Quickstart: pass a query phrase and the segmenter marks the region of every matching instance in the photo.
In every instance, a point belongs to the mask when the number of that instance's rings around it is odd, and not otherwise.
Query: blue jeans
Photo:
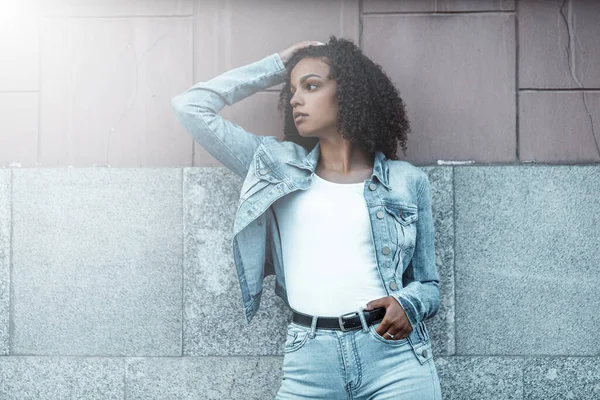
[[[356,399],[382,400],[386,399],[421,400],[442,400],[441,389],[436,367],[430,352],[428,361],[420,362],[408,338],[393,340],[381,337],[376,331],[380,321],[368,327],[362,317],[362,329],[347,331],[314,328],[315,322],[313,317],[313,327],[307,327],[291,322],[288,326],[284,350],[282,383],[276,395],[276,400],[301,399],[321,400]],[[419,355],[424,350],[431,352],[431,344],[428,340],[424,346],[418,348]]]

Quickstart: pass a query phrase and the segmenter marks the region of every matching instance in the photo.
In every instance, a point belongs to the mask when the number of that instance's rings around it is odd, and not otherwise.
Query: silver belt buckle
[[[345,314],[344,314],[338,317],[339,324],[340,328],[343,332],[349,331],[352,329],[346,329],[344,326],[343,318],[350,315],[354,314],[357,316],[359,315],[358,312],[354,311],[356,312],[352,312]]]

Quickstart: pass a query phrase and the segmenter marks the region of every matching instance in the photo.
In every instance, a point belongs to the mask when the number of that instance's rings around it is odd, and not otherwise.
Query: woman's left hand
[[[376,330],[379,335],[389,340],[400,340],[407,337],[413,329],[404,310],[398,301],[393,296],[388,296],[370,301],[364,310],[371,310],[375,308],[384,307],[386,310],[384,317]],[[392,339],[389,335],[385,335],[388,332],[395,337]]]

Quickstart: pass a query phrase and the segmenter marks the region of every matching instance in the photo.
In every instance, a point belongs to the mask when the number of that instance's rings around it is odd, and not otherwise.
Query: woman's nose
[[[290,103],[292,107],[293,107],[298,104],[298,96],[296,91],[292,96],[291,100],[290,98]]]

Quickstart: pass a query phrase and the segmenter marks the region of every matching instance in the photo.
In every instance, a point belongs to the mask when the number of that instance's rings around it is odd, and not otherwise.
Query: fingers
[[[310,46],[310,45],[317,46],[325,45],[325,43],[318,41],[305,41],[300,43],[302,44],[298,47],[301,48],[302,48]]]
[[[412,329],[404,311],[398,302],[392,296],[387,296],[368,302],[364,310],[370,310],[381,307],[386,309],[386,313],[376,329],[377,334],[390,340],[398,340],[406,338]],[[392,339],[389,335],[385,335],[386,331],[395,337]]]
[[[399,340],[398,333],[393,333],[390,331],[388,331],[384,333],[383,337],[389,340]]]
[[[366,310],[371,310],[375,308],[383,307],[387,307],[388,303],[389,305],[389,300],[385,297],[383,298],[382,298],[370,301],[365,309]]]
[[[376,331],[379,335],[389,340],[399,340],[404,339],[407,335],[405,336],[402,329],[397,329],[391,321],[384,319],[377,328]],[[393,337],[393,338],[386,334],[389,332]]]
[[[384,317],[377,327],[376,332],[381,336],[386,338],[390,340],[398,340],[403,339],[409,335],[406,332],[406,326],[397,320],[393,320],[388,316],[384,316]],[[384,333],[388,332],[395,337],[393,339]]]
[[[390,321],[384,318],[381,322],[376,329],[376,332],[381,336],[382,336],[389,330],[392,335],[394,335],[395,334],[391,331],[393,330],[393,326]]]
[[[384,334],[380,335],[389,340],[401,340],[409,336],[405,334],[402,329],[395,330],[392,324],[390,327],[385,331],[382,333]],[[393,338],[388,335],[387,334],[387,333],[392,334]]]

